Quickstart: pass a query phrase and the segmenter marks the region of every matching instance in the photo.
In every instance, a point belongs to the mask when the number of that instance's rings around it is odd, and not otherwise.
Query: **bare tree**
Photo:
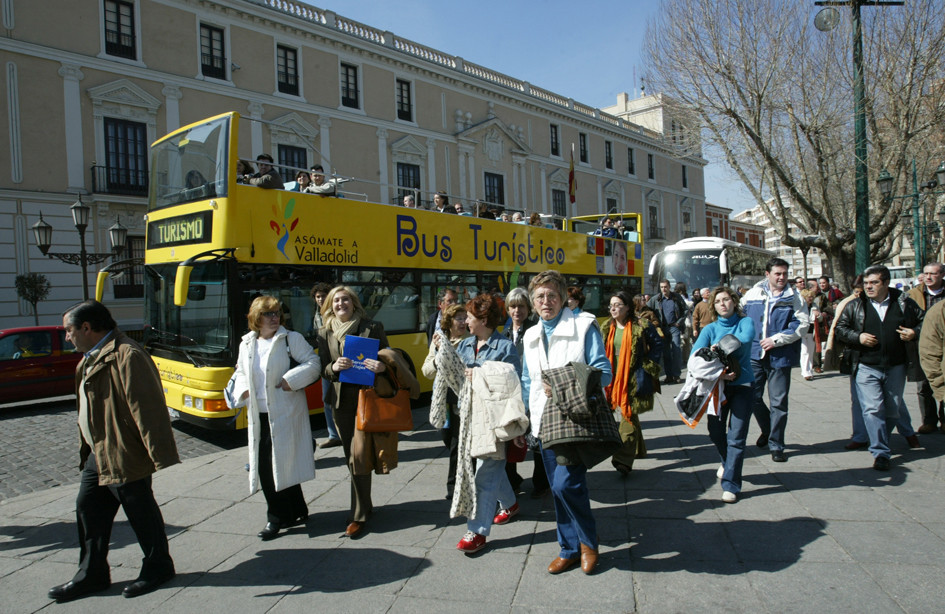
[[[704,130],[706,150],[723,159],[779,230],[784,246],[821,249],[835,274],[849,286],[855,271],[855,205],[854,184],[852,27],[846,15],[837,29],[826,34],[813,28],[814,3],[791,0],[663,0],[661,12],[649,26],[644,45],[648,66],[646,78],[650,87],[665,94],[672,113]],[[884,167],[897,179],[896,194],[911,190],[911,159],[916,158],[921,181],[931,176],[943,157],[942,136],[945,126],[945,21],[938,0],[911,0],[906,7],[863,7],[863,22],[870,189],[870,262],[881,262],[892,256],[900,233],[899,216],[905,204],[901,199],[883,202],[872,181]],[[789,223],[800,229],[800,233],[788,233]]]

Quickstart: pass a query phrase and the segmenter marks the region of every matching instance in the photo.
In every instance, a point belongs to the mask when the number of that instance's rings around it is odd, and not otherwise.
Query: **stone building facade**
[[[426,205],[438,189],[469,206],[479,200],[506,208],[562,216],[622,211],[643,213],[648,252],[704,226],[704,161],[697,152],[680,159],[672,148],[658,97],[627,98],[605,111],[332,12],[285,0],[0,0],[0,63],[4,70],[0,108],[7,129],[0,134],[0,283],[9,288],[16,273],[43,272],[53,284],[52,296],[39,306],[41,323],[53,323],[64,308],[82,297],[79,268],[41,257],[29,230],[41,214],[54,228],[53,251],[78,251],[79,239],[68,208],[79,197],[93,209],[86,237],[90,251],[109,251],[107,228],[117,220],[130,230],[126,254],[143,255],[150,143],[171,130],[228,110],[263,121],[241,138],[241,158],[271,152],[277,163],[304,168],[320,162],[328,172],[355,179],[345,185],[349,197],[396,204],[407,190],[418,192]],[[124,327],[141,324],[142,271],[109,283],[104,297]],[[0,315],[12,326],[32,323],[28,304],[9,293],[0,298]],[[572,144],[577,181],[577,203],[568,202],[568,173]]]

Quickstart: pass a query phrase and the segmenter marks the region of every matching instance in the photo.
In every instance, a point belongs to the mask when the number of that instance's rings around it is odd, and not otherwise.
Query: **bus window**
[[[380,322],[388,334],[403,332],[415,332],[420,324],[419,315],[419,293],[414,282],[414,273],[404,271],[353,271],[343,274],[343,284],[349,286],[357,293],[368,318]],[[360,277],[370,282],[354,281],[354,277]]]

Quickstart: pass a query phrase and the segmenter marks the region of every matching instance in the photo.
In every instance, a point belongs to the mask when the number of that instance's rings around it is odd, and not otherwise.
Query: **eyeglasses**
[[[279,317],[281,316],[281,312],[277,311],[266,311],[268,312],[263,312],[261,315],[268,318]]]
[[[561,299],[560,295],[556,293],[544,293],[540,294],[536,294],[534,297],[534,302],[548,303],[552,303],[559,302]]]

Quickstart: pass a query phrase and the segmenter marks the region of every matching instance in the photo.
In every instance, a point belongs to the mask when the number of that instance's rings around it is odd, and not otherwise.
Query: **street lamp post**
[[[119,257],[124,248],[127,236],[127,229],[121,225],[117,218],[115,224],[109,228],[109,236],[112,247],[112,252],[104,253],[90,253],[86,251],[85,233],[88,223],[90,208],[82,202],[80,197],[70,208],[75,226],[80,236],[80,249],[79,253],[50,252],[53,230],[52,226],[43,220],[41,212],[39,221],[32,226],[35,243],[42,253],[50,258],[55,258],[66,263],[81,266],[82,274],[83,298],[88,301],[89,295],[87,275],[88,265],[100,263],[111,257]]]
[[[924,183],[920,186],[917,180],[916,162],[913,157],[912,164],[912,193],[892,197],[893,176],[884,168],[875,181],[883,197],[884,202],[900,199],[912,199],[911,214],[907,212],[902,214],[902,221],[907,224],[911,220],[913,228],[911,233],[907,231],[906,235],[912,242],[915,259],[914,270],[915,276],[919,276],[926,262],[927,232],[931,230],[933,234],[941,225],[945,225],[945,208],[940,209],[937,214],[938,222],[927,222],[924,213],[920,212],[920,190],[925,190],[926,194],[934,195],[945,194],[945,190],[935,190],[936,187],[945,186],[945,161],[936,169],[936,179]]]
[[[855,199],[856,203],[855,224],[856,243],[855,256],[855,266],[858,273],[864,270],[870,265],[869,246],[869,196],[867,174],[867,137],[865,113],[865,89],[860,11],[861,6],[901,6],[905,3],[900,0],[818,0],[813,4],[826,7],[815,21],[815,26],[822,31],[828,31],[834,28],[838,22],[835,6],[850,6],[853,32],[854,94],[854,145],[855,167]]]

